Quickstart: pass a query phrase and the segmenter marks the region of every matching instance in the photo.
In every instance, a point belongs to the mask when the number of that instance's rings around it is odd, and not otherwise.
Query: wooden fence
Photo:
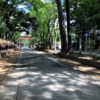
[[[1,47],[6,46],[14,46],[14,42],[4,39],[0,38],[0,45]]]

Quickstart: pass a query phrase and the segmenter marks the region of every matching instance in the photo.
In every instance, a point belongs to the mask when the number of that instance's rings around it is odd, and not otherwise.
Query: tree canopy
[[[36,42],[40,43],[42,48],[51,48],[51,43],[52,45],[55,40],[59,40],[60,37],[62,48],[61,52],[62,52],[66,53],[71,47],[71,41],[74,40],[76,40],[75,34],[72,34],[78,31],[82,30],[86,31],[87,30],[89,34],[93,34],[93,39],[95,35],[95,30],[100,28],[100,22],[99,24],[100,16],[99,12],[100,10],[100,1],[98,0],[67,0],[69,1],[64,0],[64,2],[61,0],[46,0],[45,2],[40,0],[1,0],[0,3],[0,37],[11,40],[15,42],[17,41],[21,34],[21,32],[26,32],[26,34],[31,34],[33,37],[32,43]],[[67,22],[67,33],[66,35],[65,28],[65,22]],[[24,8],[25,6],[27,10],[28,8],[28,13]],[[19,5],[23,6],[20,10]]]

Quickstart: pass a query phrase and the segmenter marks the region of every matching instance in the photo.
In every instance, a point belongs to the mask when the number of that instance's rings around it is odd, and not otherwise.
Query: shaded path
[[[89,76],[68,68],[65,68],[58,64],[52,61],[42,54],[37,53],[39,52],[33,51],[24,50],[22,56],[22,61],[21,63],[22,65],[20,69],[20,74],[18,84],[19,84],[18,89],[18,91],[17,100],[100,100],[100,80],[96,79]]]

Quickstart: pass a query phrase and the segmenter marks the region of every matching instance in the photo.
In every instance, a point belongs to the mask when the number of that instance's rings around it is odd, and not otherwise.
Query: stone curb
[[[66,55],[62,54],[62,57],[65,58],[78,62],[86,65],[100,69],[100,62],[97,62],[85,59],[78,58],[74,56]],[[53,54],[52,51],[51,53],[50,52],[46,50],[42,50],[47,53],[48,53]],[[54,54],[54,55],[58,55],[56,54]]]
[[[76,61],[83,64],[90,66],[95,67],[99,69],[100,69],[100,62],[97,62],[85,59],[78,58],[73,56],[67,55],[62,54],[62,57],[65,58]]]

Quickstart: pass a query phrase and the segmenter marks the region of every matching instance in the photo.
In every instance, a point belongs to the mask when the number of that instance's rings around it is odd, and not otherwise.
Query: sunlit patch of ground
[[[80,59],[82,59],[91,60],[96,62],[100,62],[100,60],[94,60],[93,57],[95,55],[91,54],[92,55],[87,54],[83,54],[79,55],[78,53],[73,53],[69,55],[77,57]]]
[[[80,59],[84,59],[91,60],[94,58],[87,56],[85,57],[79,57]]]
[[[14,62],[18,56],[20,52],[21,51],[13,51],[13,52],[5,56],[1,59],[0,60],[0,85],[1,83],[9,70],[12,66]]]
[[[90,66],[84,65],[80,63],[72,60],[70,60],[65,58],[62,58],[57,55],[53,55],[49,53],[47,55],[57,60],[61,61],[62,62],[66,64],[67,64],[73,67],[74,69],[77,69],[79,70],[82,71],[92,76],[95,76],[95,77],[100,78],[100,69],[98,69]],[[87,59],[91,59],[91,57],[88,56],[88,57],[86,57]],[[78,54],[73,54],[73,55],[78,57]],[[51,53],[54,52],[52,51]],[[43,51],[42,53],[44,53]],[[99,60],[98,62],[100,62]],[[84,56],[83,57],[84,58]],[[50,52],[50,51],[49,51]]]
[[[88,74],[94,76],[98,78],[100,78],[100,69],[95,68],[90,66],[84,65],[78,62],[70,60],[64,58],[60,58],[60,57],[55,55],[51,55],[49,54],[50,57],[55,58],[55,59],[67,64],[71,66],[76,69],[80,70],[87,73]]]

